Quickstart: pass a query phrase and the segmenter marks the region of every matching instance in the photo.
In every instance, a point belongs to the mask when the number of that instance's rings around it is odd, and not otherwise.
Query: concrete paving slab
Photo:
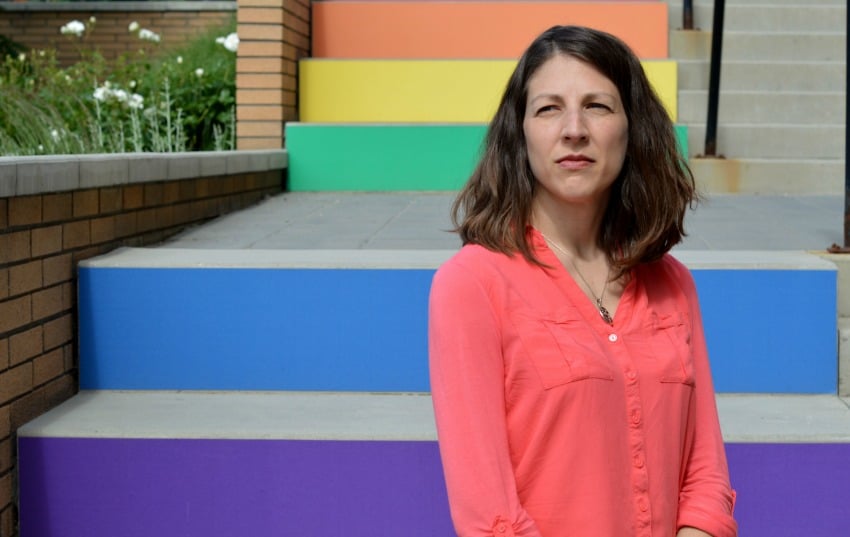
[[[458,237],[452,233],[449,212],[456,192],[354,193],[285,193],[268,199],[253,207],[219,218],[201,226],[190,229],[161,245],[167,248],[257,249],[456,249],[461,245]],[[739,195],[712,195],[686,216],[686,228],[689,234],[675,250],[822,250],[842,241],[844,198],[837,195],[795,196]]]

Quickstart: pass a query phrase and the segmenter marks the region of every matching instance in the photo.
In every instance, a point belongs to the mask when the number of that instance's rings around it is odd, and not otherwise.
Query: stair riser
[[[804,161],[776,161],[725,159],[691,159],[689,163],[698,185],[704,192],[713,193],[776,194],[811,195],[820,194],[843,194],[845,178],[844,160]],[[694,147],[694,153],[703,153],[705,147]],[[749,248],[752,244],[742,244],[741,248]],[[810,246],[826,248],[828,244]]]
[[[151,535],[179,535],[183,537],[207,537],[211,535],[307,535],[314,537],[349,535],[430,537],[452,534],[437,442],[348,442],[249,440],[144,440],[118,439],[19,438],[20,525],[21,537],[147,537]],[[850,464],[850,444],[726,444],[732,484],[739,496],[735,512],[740,534],[755,537],[783,535],[841,535],[850,523]]]
[[[306,122],[355,123],[485,123],[490,121],[498,105],[507,82],[516,65],[515,60],[301,60],[299,64],[299,76],[300,120]],[[664,60],[643,61],[647,75],[675,122],[677,85],[675,62]]]
[[[418,58],[423,59],[446,58],[468,59],[475,58],[497,58],[516,59],[538,34],[555,24],[575,24],[597,28],[621,37],[642,58],[667,58],[667,29],[666,6],[652,2],[613,2],[606,4],[591,2],[554,3],[550,2],[469,2],[389,1],[375,2],[347,1],[343,2],[315,2],[312,11],[312,57],[317,58]],[[643,22],[638,25],[634,24],[635,19]]]
[[[334,269],[177,269],[81,268],[80,273],[80,389],[145,390],[267,390],[429,392],[427,365],[427,300],[433,269],[338,270]],[[716,387],[720,392],[761,392],[834,393],[837,385],[836,271],[832,270],[768,270],[694,269],[694,275],[702,297],[702,306]]]
[[[842,92],[846,81],[846,70],[844,62],[797,63],[791,62],[724,62],[721,71],[721,84],[723,91],[825,91]],[[710,64],[708,60],[678,61],[678,81],[680,90],[707,90],[710,82]]]
[[[808,5],[803,8],[799,5],[786,5],[776,2],[771,5],[765,2],[764,5],[748,5],[740,3],[727,3],[724,13],[724,31],[737,31],[768,32],[782,31],[791,32],[845,32],[846,7],[841,5]],[[694,27],[708,31],[712,30],[714,5],[695,3],[693,14]],[[673,30],[683,28],[683,10],[681,1],[670,3],[669,10],[669,28]]]
[[[717,152],[729,158],[819,159],[844,159],[844,126],[756,125],[732,125],[719,122],[717,129]],[[688,124],[688,143],[692,156],[701,154],[705,141],[705,125]]]
[[[467,181],[477,163],[487,130],[486,125],[327,125],[291,123],[286,126],[287,149],[289,154],[287,185],[288,191],[372,191],[457,190]],[[687,159],[687,135],[685,127],[677,126],[676,133],[682,147],[682,152]]]
[[[792,93],[775,93],[734,92],[723,88],[719,98],[718,120],[722,123],[748,123],[844,126],[846,96],[842,93],[803,95]],[[707,111],[708,91],[679,91],[678,120],[683,123],[705,123]]]
[[[769,58],[773,61],[781,60],[794,61],[843,61],[846,55],[845,35],[841,34],[761,34],[752,34],[745,32],[724,32],[722,52],[723,61],[749,60],[754,61]],[[706,31],[683,31],[673,30],[670,37],[670,56],[679,60],[692,59],[709,59],[711,55],[711,33]]]

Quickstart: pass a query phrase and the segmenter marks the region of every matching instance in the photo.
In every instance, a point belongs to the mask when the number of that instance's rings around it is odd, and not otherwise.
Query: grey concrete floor
[[[285,193],[270,198],[252,207],[214,220],[186,231],[160,246],[168,248],[229,249],[454,249],[461,245],[457,236],[450,232],[449,211],[455,192],[347,193],[327,193]],[[843,240],[844,196],[712,195],[686,216],[686,228],[689,234],[677,248],[683,250],[822,250]]]

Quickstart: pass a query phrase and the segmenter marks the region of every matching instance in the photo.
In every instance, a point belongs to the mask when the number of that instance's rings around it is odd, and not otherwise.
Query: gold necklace
[[[540,233],[544,240],[565,256],[572,266],[579,277],[591,294],[596,304],[598,311],[605,322],[611,326],[613,323],[613,318],[602,302],[606,290],[609,282],[610,272],[609,266],[601,293],[598,297],[575,263],[571,254],[554,242],[541,232]]]

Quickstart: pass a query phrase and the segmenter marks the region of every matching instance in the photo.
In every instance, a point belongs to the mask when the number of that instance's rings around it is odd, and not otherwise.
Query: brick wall
[[[298,121],[297,100],[297,82],[298,60],[310,54],[310,0],[238,0],[237,32],[240,37],[240,45],[237,57],[237,148],[242,149],[270,149],[283,147],[284,126],[285,121]]]
[[[216,174],[200,177],[201,173],[188,174],[194,177],[127,184],[127,177],[116,177],[115,184],[62,191],[0,197],[0,536],[10,537],[16,534],[15,429],[72,396],[77,389],[76,320],[76,265],[81,260],[108,252],[120,246],[143,246],[161,241],[186,227],[252,204],[281,191],[283,163],[263,170]],[[188,157],[199,171],[204,168],[204,157]],[[218,167],[237,168],[222,163],[222,155],[209,155]],[[157,165],[149,159],[135,163],[147,169],[156,169]],[[0,196],[8,180],[0,165]],[[174,159],[162,170],[181,170]],[[96,178],[94,182],[111,183],[107,178]],[[93,179],[80,176],[80,185]],[[31,166],[39,166],[37,159],[31,159]],[[265,154],[256,155],[271,163]]]
[[[204,29],[223,25],[233,20],[236,9],[236,2],[105,2],[19,3],[0,2],[0,34],[33,49],[54,47],[62,64],[66,65],[79,58],[80,39],[60,34],[60,27],[74,19],[88,23],[90,17],[96,17],[94,28],[83,40],[84,49],[96,48],[106,57],[112,59],[125,52],[134,52],[141,46],[151,50],[151,44],[142,41],[128,31],[128,25],[135,20],[141,27],[149,29],[161,35],[163,47],[180,45]]]

